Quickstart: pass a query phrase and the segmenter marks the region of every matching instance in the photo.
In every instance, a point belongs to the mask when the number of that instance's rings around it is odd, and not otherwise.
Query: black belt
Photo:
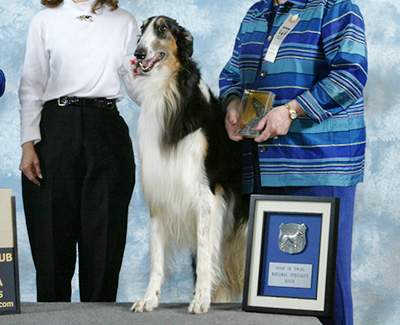
[[[60,98],[49,101],[45,103],[54,106],[62,107],[69,106],[87,106],[92,107],[109,109],[111,110],[116,108],[116,99],[98,98],[90,98],[70,97],[60,97]]]

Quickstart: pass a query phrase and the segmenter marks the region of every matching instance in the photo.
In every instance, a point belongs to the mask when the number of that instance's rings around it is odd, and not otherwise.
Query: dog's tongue
[[[157,55],[156,55],[152,58],[148,60],[144,60],[142,61],[142,65],[144,68],[148,68],[153,66],[157,61],[161,60],[162,56],[159,52]]]

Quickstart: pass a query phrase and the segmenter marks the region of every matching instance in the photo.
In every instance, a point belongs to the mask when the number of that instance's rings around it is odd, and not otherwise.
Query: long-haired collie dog
[[[150,243],[151,265],[149,283],[144,297],[133,304],[132,310],[136,312],[151,311],[158,306],[168,256],[178,248],[188,247],[195,258],[196,281],[194,298],[188,309],[190,313],[204,313],[208,311],[211,302],[221,302],[234,301],[242,291],[246,245],[247,221],[241,207],[241,162],[240,144],[231,141],[227,136],[224,125],[224,114],[206,84],[201,80],[199,70],[191,58],[193,51],[193,40],[190,33],[169,17],[161,16],[150,18],[143,23],[141,36],[135,53],[139,75],[135,78],[132,97],[140,104],[141,109],[138,126],[142,184],[144,197],[150,208],[151,220]]]

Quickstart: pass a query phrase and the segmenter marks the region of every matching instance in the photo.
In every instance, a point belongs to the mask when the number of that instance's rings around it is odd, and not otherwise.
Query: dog
[[[151,218],[150,241],[151,266],[149,283],[144,297],[133,304],[131,310],[135,312],[152,311],[158,304],[168,258],[176,249],[188,247],[195,257],[195,276],[196,280],[194,298],[188,308],[189,313],[205,313],[209,310],[211,301],[216,302],[236,301],[243,289],[248,213],[241,196],[241,153],[240,144],[229,139],[224,126],[224,113],[208,87],[201,79],[200,72],[195,62],[191,59],[193,52],[193,39],[191,34],[174,20],[163,15],[144,20],[135,54],[138,74],[134,80],[132,97],[141,107],[138,125],[139,146],[143,195],[150,209]]]

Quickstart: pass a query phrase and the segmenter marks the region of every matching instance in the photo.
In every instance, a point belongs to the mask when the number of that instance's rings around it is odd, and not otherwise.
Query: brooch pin
[[[82,21],[94,22],[93,21],[92,16],[90,15],[83,15],[79,16],[76,18]]]

